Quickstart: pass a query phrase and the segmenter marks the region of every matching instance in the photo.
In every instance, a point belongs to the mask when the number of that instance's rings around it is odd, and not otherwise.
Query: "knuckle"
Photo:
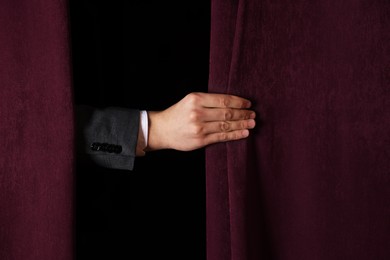
[[[199,104],[200,100],[200,96],[199,93],[191,93],[186,96],[186,101],[190,104],[195,105]]]
[[[201,114],[199,110],[194,110],[190,111],[189,115],[189,119],[193,122],[196,122],[200,120],[201,116]]]
[[[220,100],[220,106],[223,107],[229,107],[230,102],[228,98],[226,97],[221,97]]]
[[[204,127],[203,127],[199,125],[194,125],[196,126],[193,126],[192,132],[195,136],[199,136],[203,134],[204,131]]]
[[[229,131],[230,127],[230,124],[226,122],[221,122],[220,124],[220,128],[222,132],[224,132]]]
[[[239,126],[240,124],[240,129],[244,129],[248,127],[247,123],[244,121],[240,122]]]
[[[219,137],[220,139],[220,141],[227,141],[228,140],[228,136],[227,133],[221,133]]]
[[[233,116],[233,114],[232,110],[226,110],[224,113],[224,120],[231,120]]]

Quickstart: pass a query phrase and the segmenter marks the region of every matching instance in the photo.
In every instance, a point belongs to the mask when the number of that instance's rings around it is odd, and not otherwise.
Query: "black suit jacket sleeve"
[[[134,166],[139,127],[140,115],[139,110],[130,109],[115,107],[111,107],[100,109],[84,105],[78,105],[75,107],[76,129],[76,149],[77,159],[79,159],[84,163],[91,163],[108,168],[128,170],[132,170]]]

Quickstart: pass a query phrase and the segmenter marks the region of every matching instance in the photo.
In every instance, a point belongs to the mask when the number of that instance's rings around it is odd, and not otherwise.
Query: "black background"
[[[151,110],[162,110],[177,102],[187,94],[194,91],[207,91],[209,48],[210,3],[206,0],[186,1],[114,1],[71,0],[70,5],[73,73],[75,98],[76,104],[85,104],[97,107],[115,106]],[[111,170],[92,166],[84,166],[82,162],[77,162],[76,187],[76,255],[78,259],[205,259],[205,191],[204,148],[193,152],[161,151],[151,152],[144,157],[136,159],[134,171]]]

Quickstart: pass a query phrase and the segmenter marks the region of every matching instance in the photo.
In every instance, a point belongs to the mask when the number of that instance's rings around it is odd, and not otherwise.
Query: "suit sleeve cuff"
[[[140,112],[140,121],[138,135],[138,139],[136,151],[136,156],[143,156],[145,155],[145,151],[144,151],[148,144],[148,127],[149,129],[148,122],[148,116],[147,111],[143,110],[141,111]]]
[[[76,114],[78,130],[78,153],[85,157],[90,161],[97,165],[102,166],[107,168],[118,169],[132,170],[134,166],[140,119],[140,111],[136,110],[116,107],[109,107],[104,109],[100,109],[84,106],[78,106],[78,116]]]

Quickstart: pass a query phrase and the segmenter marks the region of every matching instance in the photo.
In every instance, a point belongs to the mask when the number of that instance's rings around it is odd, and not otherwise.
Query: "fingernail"
[[[253,111],[250,115],[250,119],[254,119],[256,116],[256,115]]]
[[[249,136],[249,130],[243,130],[242,133],[242,135],[244,138]]]
[[[250,108],[251,106],[251,102],[247,100],[243,101],[241,104],[243,109],[244,108]]]
[[[255,126],[255,121],[252,119],[248,121],[248,128],[254,128]]]

